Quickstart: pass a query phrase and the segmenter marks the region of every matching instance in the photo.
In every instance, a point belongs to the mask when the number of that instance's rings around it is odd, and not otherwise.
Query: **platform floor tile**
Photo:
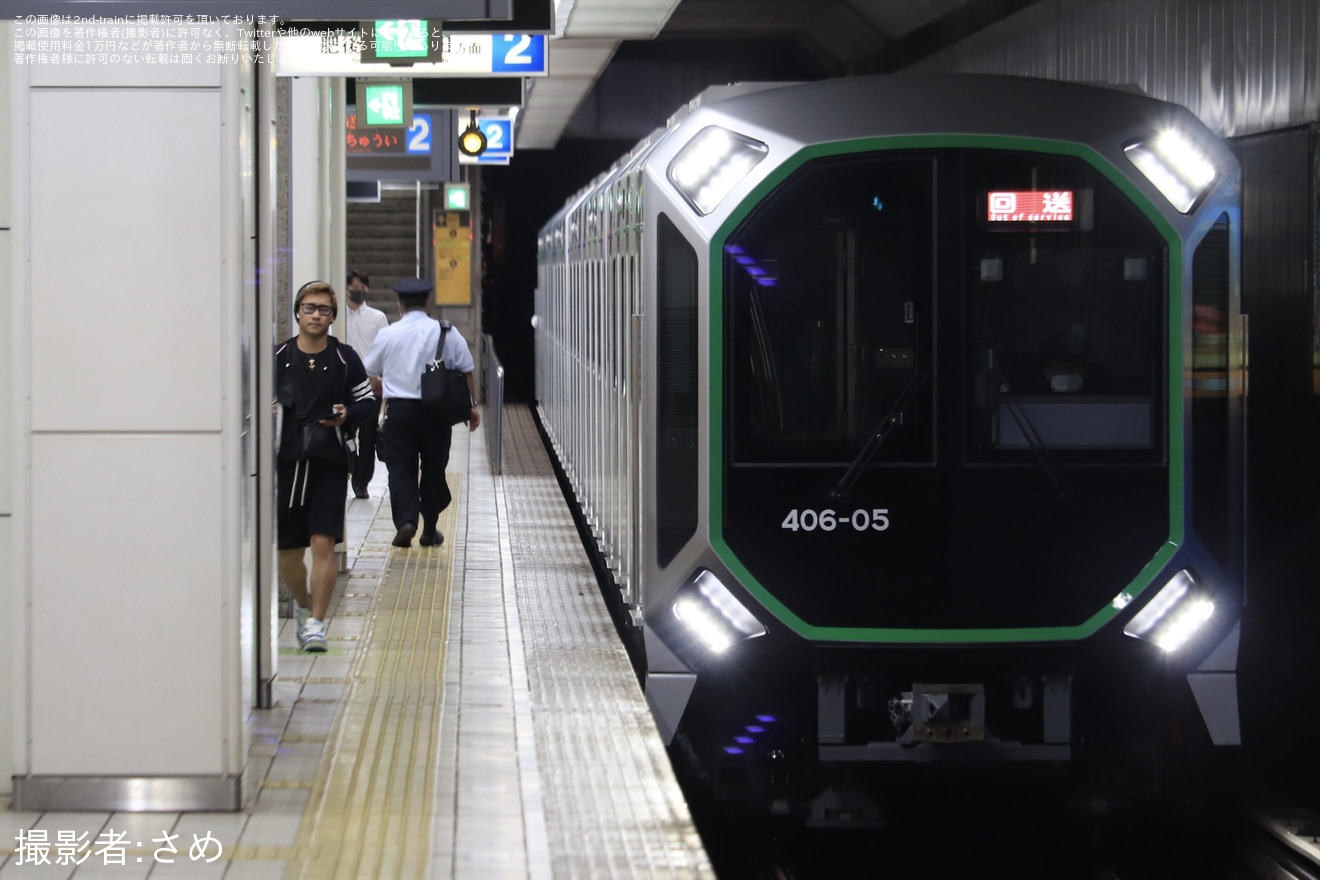
[[[504,476],[491,475],[484,433],[456,430],[448,477],[457,502],[441,516],[446,542],[438,548],[393,548],[385,466],[378,466],[368,499],[348,498],[344,562],[328,617],[329,652],[315,656],[299,653],[290,620],[281,620],[273,707],[249,711],[245,810],[234,813],[20,813],[0,794],[0,878],[220,878],[234,880],[289,878],[705,878],[713,875],[639,688],[611,622],[527,408],[510,406],[505,415]],[[56,836],[124,834],[123,863],[92,856],[80,864],[18,865],[16,839],[34,830]],[[213,859],[189,857],[189,845],[199,839],[216,840],[224,854]],[[180,853],[170,864],[159,840],[172,834]]]

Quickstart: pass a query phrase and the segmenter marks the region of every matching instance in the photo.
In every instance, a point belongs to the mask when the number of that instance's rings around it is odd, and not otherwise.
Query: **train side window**
[[[698,508],[697,395],[698,358],[697,345],[697,254],[671,221],[663,212],[658,218],[657,307],[657,396],[656,481],[657,563],[663,569],[696,532]]]
[[[1230,225],[1226,214],[1221,216],[1196,248],[1192,261],[1192,388],[1191,392],[1192,470],[1192,507],[1196,530],[1214,557],[1223,565],[1228,565],[1230,520],[1231,484],[1227,476],[1229,445],[1229,409],[1228,386],[1229,350],[1228,319],[1230,300]]]

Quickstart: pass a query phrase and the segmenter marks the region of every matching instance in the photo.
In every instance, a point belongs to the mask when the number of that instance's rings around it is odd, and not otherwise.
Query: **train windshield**
[[[928,463],[933,460],[933,410],[931,405],[932,295],[934,276],[934,159],[928,156],[886,156],[823,162],[807,166],[725,245],[725,289],[731,300],[730,402],[734,416],[735,462],[837,463],[867,451],[875,462]]]
[[[1090,165],[1074,157],[991,150],[949,150],[923,153],[879,153],[817,160],[804,166],[755,210],[725,244],[726,380],[732,464],[920,466],[948,458],[970,464],[1035,464],[1046,455],[1062,464],[1151,464],[1160,462],[1165,380],[1164,241],[1118,188]]]
[[[963,286],[965,293],[964,376],[972,381],[964,416],[967,459],[982,462],[1007,462],[1028,456],[1037,461],[1047,453],[1061,462],[1135,464],[1160,462],[1165,380],[1165,243],[1154,228],[1113,184],[1079,159],[970,151],[962,156],[964,207],[972,216],[961,225],[965,243]]]

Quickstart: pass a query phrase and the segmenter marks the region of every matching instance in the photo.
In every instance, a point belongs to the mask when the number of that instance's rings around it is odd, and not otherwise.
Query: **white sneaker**
[[[300,648],[305,648],[306,630],[306,625],[311,616],[310,609],[298,605],[295,600],[290,600],[290,607],[291,612],[289,616],[295,621],[296,627],[296,637]]]
[[[308,617],[302,629],[301,638],[301,644],[304,651],[311,653],[319,653],[326,652],[327,646],[324,623],[317,619]]]

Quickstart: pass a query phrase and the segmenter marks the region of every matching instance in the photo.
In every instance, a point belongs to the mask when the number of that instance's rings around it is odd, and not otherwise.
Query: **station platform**
[[[249,714],[250,757],[245,775],[246,807],[242,813],[16,813],[0,795],[0,880],[12,878],[372,878],[708,878],[714,875],[624,649],[619,640],[528,408],[511,406],[504,409],[502,475],[492,475],[483,431],[455,430],[448,476],[456,499],[439,521],[446,540],[440,547],[394,549],[384,466],[379,464],[367,499],[349,499],[345,557],[328,620],[329,651],[315,656],[298,651],[291,620],[282,620],[274,707]],[[41,840],[47,841],[50,865],[29,862]]]

